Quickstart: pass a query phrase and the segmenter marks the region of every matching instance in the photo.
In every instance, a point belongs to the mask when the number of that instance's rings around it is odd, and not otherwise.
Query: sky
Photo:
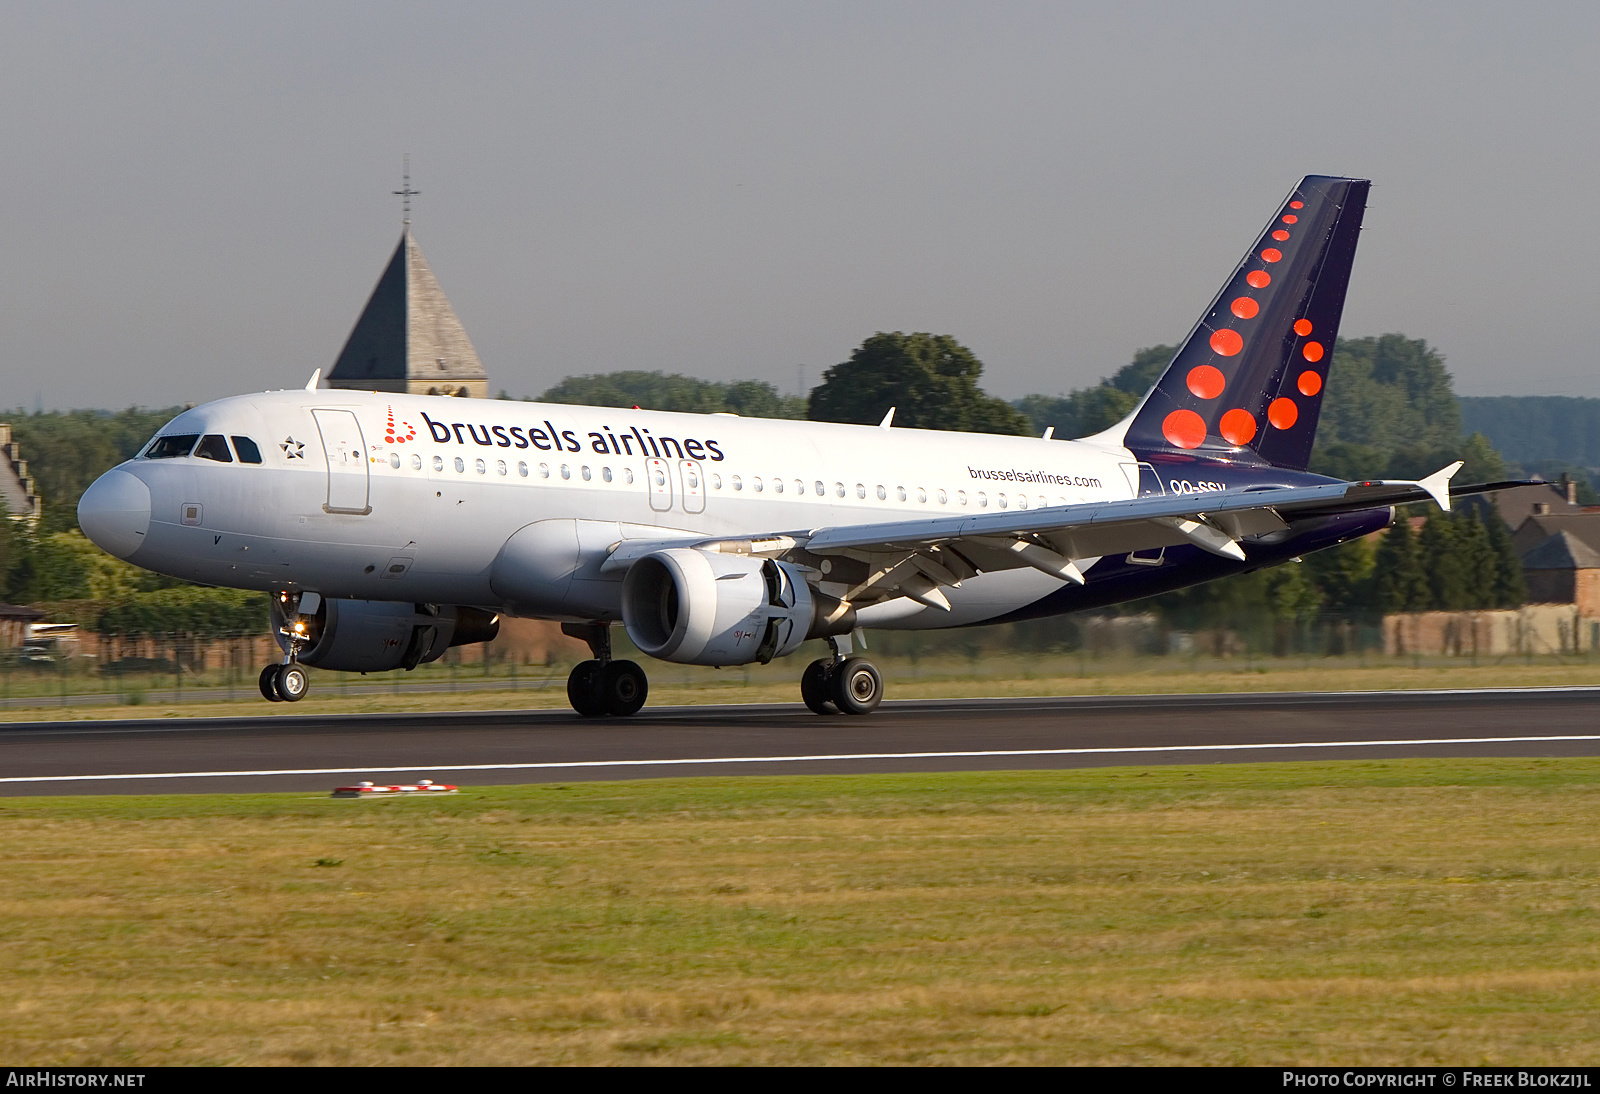
[[[1005,3],[873,2],[89,4],[0,2],[0,407],[157,407],[303,383],[314,367],[330,367],[400,235],[401,155],[411,155],[414,233],[489,370],[492,389],[532,396],[568,375],[636,368],[809,387],[876,330],[952,334],[985,362],[985,387],[1005,397],[1069,391],[1112,373],[1140,347],[1181,340],[1286,192],[1308,172],[1374,179],[1342,330],[1346,337],[1401,331],[1442,351],[1461,394],[1600,395],[1594,336],[1600,227],[1595,114],[1600,105],[1600,5],[1589,3]]]

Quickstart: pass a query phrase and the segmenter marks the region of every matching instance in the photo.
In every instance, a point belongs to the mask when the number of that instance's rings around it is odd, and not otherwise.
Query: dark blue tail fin
[[[1255,462],[1302,470],[1307,467],[1370,183],[1365,180],[1307,175],[1285,200],[1137,411],[1122,442],[1132,451]]]

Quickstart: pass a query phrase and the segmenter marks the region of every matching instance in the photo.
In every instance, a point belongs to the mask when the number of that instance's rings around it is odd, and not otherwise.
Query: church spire
[[[403,189],[392,193],[403,198],[403,227],[401,239],[325,381],[330,388],[487,397],[488,376],[470,340],[410,231],[410,198],[420,193],[410,186],[408,155],[405,159]]]

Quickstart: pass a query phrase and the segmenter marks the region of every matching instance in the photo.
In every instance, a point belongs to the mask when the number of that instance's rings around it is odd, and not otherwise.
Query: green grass
[[[1363,762],[1002,773],[675,780],[469,789],[453,797],[356,802],[295,794],[0,799],[0,937],[9,975],[0,987],[0,1057],[20,1064],[339,1063],[927,1063],[1574,1064],[1593,1061],[1600,1035],[1600,759]]]

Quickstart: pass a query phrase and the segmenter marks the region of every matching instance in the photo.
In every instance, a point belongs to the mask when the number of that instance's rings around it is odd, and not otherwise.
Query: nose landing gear
[[[308,675],[299,664],[288,663],[277,665],[270,665],[263,669],[259,679],[260,689],[264,697],[273,702],[297,702],[305,696],[309,688]]]
[[[570,674],[567,686],[569,701],[575,711],[584,717],[615,716],[631,716],[644,707],[648,693],[648,680],[640,666],[633,661],[611,661],[609,624],[598,623],[589,625],[562,624],[562,632],[587,642],[596,659],[578,663]]]
[[[304,698],[310,688],[308,674],[297,662],[299,652],[310,639],[310,622],[315,622],[315,615],[323,600],[319,593],[303,592],[296,596],[287,592],[279,592],[278,597],[284,608],[285,625],[278,630],[285,650],[284,660],[281,664],[268,666],[262,670],[258,681],[261,694],[271,702],[297,702]]]

